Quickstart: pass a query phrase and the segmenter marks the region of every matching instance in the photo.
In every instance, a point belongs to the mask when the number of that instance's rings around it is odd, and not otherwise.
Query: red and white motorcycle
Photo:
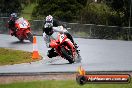
[[[26,40],[30,40],[28,41],[33,42],[33,34],[31,32],[30,24],[27,20],[22,17],[18,19],[17,19],[15,23],[15,28],[17,29],[16,32],[16,36],[14,37],[16,37],[21,41],[23,41],[25,39]],[[12,33],[14,32],[10,30],[11,34]]]
[[[79,56],[80,56],[78,52],[73,44],[70,40],[70,38],[69,40],[65,34],[63,34],[56,32],[56,36],[57,34],[56,38],[51,38],[53,37],[50,38],[51,44],[50,42],[50,47],[55,49],[55,50],[59,55],[60,56],[65,59],[69,61],[69,63],[74,63]]]

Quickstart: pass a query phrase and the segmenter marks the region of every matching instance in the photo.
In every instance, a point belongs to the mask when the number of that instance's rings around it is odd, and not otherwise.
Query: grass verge
[[[9,84],[2,84],[1,83],[0,88],[131,88],[132,86],[132,82],[128,84],[89,84],[81,85],[77,84],[75,80],[43,80],[45,81],[40,81],[26,82],[13,83]]]
[[[28,61],[28,63],[33,61],[32,58],[32,53],[31,52],[27,52],[18,50],[14,50],[10,49],[0,48],[0,66],[3,65],[10,65],[14,64],[27,63]]]

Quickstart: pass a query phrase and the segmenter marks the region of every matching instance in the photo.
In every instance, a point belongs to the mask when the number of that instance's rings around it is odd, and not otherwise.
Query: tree
[[[23,9],[22,8],[21,5],[20,0],[0,0],[0,12],[5,13],[19,12]]]
[[[101,24],[108,25],[108,18],[110,14],[110,8],[106,5],[102,3],[96,3],[92,2],[94,3],[87,4],[85,8],[83,9],[81,13],[81,17],[79,18],[81,18],[81,22],[83,23],[96,24]]]
[[[86,6],[88,0],[78,0],[76,1],[84,6]]]
[[[119,26],[128,26],[129,23],[128,22],[130,15],[130,3],[131,5],[130,1],[132,0],[111,0],[111,3],[109,0],[105,0],[106,4],[112,8],[112,10],[116,11],[118,15],[117,17],[120,19],[121,19],[121,23],[123,23]],[[121,14],[120,15],[120,13],[121,13]]]
[[[77,19],[77,18],[82,7],[82,5],[75,0],[40,0],[37,7],[34,8],[32,15],[33,17],[38,18],[40,17],[41,18],[46,16],[50,14],[54,16],[55,18],[59,18],[60,20],[67,21],[72,21],[76,19]]]

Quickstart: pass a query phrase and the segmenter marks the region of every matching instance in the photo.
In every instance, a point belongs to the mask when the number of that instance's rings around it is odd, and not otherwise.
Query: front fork
[[[30,33],[30,28],[29,28],[25,30],[25,34],[24,32],[26,38],[28,38],[28,35],[26,34]]]
[[[72,42],[71,41],[67,41],[66,44],[68,44],[64,46],[65,48],[65,49],[69,50],[70,47],[72,51],[72,55],[73,59],[75,59],[76,51],[76,50]],[[60,56],[62,56],[63,57],[61,53],[62,52],[58,52]],[[62,46],[58,49],[59,51],[61,47],[64,47]]]

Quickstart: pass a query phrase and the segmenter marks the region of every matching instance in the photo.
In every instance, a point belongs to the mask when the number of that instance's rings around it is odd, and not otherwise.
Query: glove
[[[55,40],[52,40],[50,44],[48,45],[53,48],[57,47],[58,44],[57,44]]]

